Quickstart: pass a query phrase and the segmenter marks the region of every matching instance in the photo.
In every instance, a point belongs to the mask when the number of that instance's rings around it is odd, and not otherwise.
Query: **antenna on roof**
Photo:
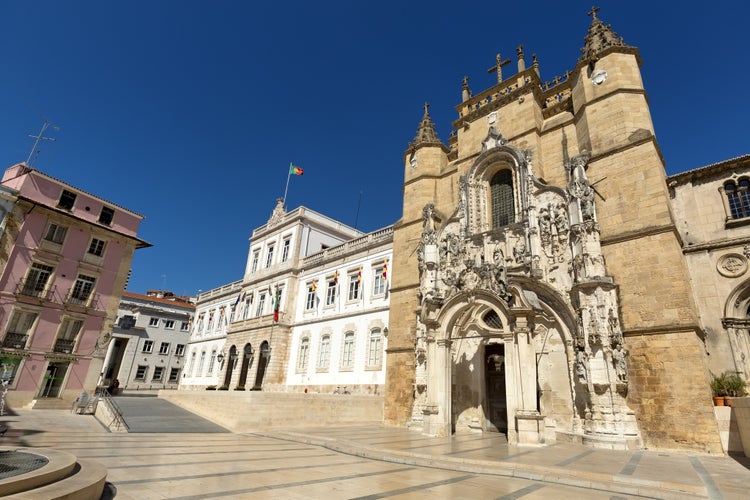
[[[47,140],[55,143],[55,138],[42,136],[48,127],[52,126],[53,130],[58,131],[61,129],[54,124],[47,118],[43,115],[40,114],[43,120],[43,124],[38,135],[35,136],[30,134],[27,136],[35,139],[35,142],[26,161],[27,167],[32,167],[38,156],[40,151],[36,148],[41,140]]]

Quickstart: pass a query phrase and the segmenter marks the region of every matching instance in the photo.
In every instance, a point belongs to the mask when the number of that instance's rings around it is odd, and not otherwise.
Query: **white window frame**
[[[255,316],[260,317],[264,312],[264,307],[265,303],[266,295],[265,293],[260,293],[257,306],[256,308],[256,312]]]
[[[319,346],[317,369],[319,371],[327,371],[329,367],[330,363],[331,345],[331,334],[323,334],[320,341]]]
[[[252,263],[251,268],[251,273],[255,273],[258,269],[259,262],[260,256],[260,249],[253,251]]]
[[[383,278],[383,274],[384,266],[381,264],[373,269],[373,285],[372,296],[380,296],[385,294],[387,280]]]
[[[275,244],[269,244],[267,248],[265,267],[266,268],[268,268],[272,266],[275,246]]]
[[[297,359],[296,368],[298,372],[303,372],[307,370],[309,358],[310,348],[310,338],[307,336],[300,338],[300,344],[299,346]]]
[[[179,357],[184,356],[185,350],[185,345],[183,344],[177,344],[175,350],[175,356]]]
[[[158,326],[159,324],[159,318],[155,317],[150,317],[149,320],[149,326]]]
[[[282,257],[281,262],[285,262],[288,260],[290,252],[291,246],[291,235],[290,237],[284,238],[282,245]]]
[[[327,278],[326,279],[327,286],[326,291],[326,299],[325,306],[331,306],[335,305],[336,301],[337,291],[337,284],[335,278],[332,276]]]
[[[153,348],[154,342],[153,340],[144,340],[144,341],[141,352],[146,353],[151,353],[153,352]]]
[[[164,324],[164,328],[167,329],[173,330],[174,328],[174,324],[175,324],[174,320],[163,319]]]
[[[182,321],[181,324],[180,331],[186,332],[184,331],[189,331],[189,325],[190,325],[189,321]]]
[[[316,304],[316,292],[313,288],[315,287],[312,282],[307,283],[307,289],[305,305],[305,310],[309,311],[314,309]]]
[[[341,361],[341,369],[346,370],[351,370],[354,366],[354,359],[356,343],[356,336],[354,331],[348,331],[344,333],[342,340]]]
[[[94,237],[93,236],[90,243],[88,248],[87,253],[98,257],[103,257],[106,250],[107,245],[107,241]]]
[[[69,302],[73,304],[87,306],[90,302],[95,290],[98,277],[81,274],[79,274],[70,292]]]
[[[372,328],[369,333],[368,338],[367,363],[367,367],[373,368],[382,366],[383,336],[382,328]]]
[[[360,299],[361,281],[359,280],[359,276],[358,272],[348,274],[348,301],[355,301]]]
[[[160,345],[159,354],[162,355],[168,355],[170,351],[171,344],[168,342],[161,342]]]

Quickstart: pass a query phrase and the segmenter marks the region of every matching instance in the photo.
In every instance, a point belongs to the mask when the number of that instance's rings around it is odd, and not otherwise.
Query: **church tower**
[[[456,432],[505,432],[511,443],[537,444],[568,440],[609,448],[657,447],[722,452],[712,412],[704,347],[693,304],[686,265],[670,208],[663,161],[655,136],[640,72],[641,60],[637,48],[629,46],[591,10],[592,19],[579,60],[566,74],[543,83],[535,54],[528,68],[522,45],[517,48],[517,74],[505,78],[501,70],[510,62],[499,54],[492,69],[498,83],[474,96],[465,77],[448,148],[438,140],[426,106],[415,140],[406,151],[403,216],[394,228],[394,261],[385,409],[386,423],[419,427],[428,434],[444,435]]]

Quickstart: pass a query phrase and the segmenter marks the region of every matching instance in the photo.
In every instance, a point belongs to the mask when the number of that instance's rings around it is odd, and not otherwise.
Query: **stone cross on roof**
[[[501,55],[499,52],[496,56],[496,65],[486,71],[491,74],[491,73],[496,72],[497,74],[497,83],[501,83],[503,79],[502,76],[502,67],[510,63],[510,59],[503,60]]]

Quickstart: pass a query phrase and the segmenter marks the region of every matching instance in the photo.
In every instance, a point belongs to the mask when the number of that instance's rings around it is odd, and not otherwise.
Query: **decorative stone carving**
[[[622,344],[618,344],[612,352],[613,363],[616,373],[617,377],[617,381],[621,383],[627,383],[628,379],[626,362],[627,352],[623,347]]]
[[[717,270],[722,276],[729,277],[739,277],[746,273],[748,266],[748,259],[743,255],[735,253],[731,253],[723,256],[717,261]]]
[[[283,219],[283,217],[286,213],[284,206],[284,198],[277,198],[276,205],[267,223],[268,227],[274,226],[280,223]]]

